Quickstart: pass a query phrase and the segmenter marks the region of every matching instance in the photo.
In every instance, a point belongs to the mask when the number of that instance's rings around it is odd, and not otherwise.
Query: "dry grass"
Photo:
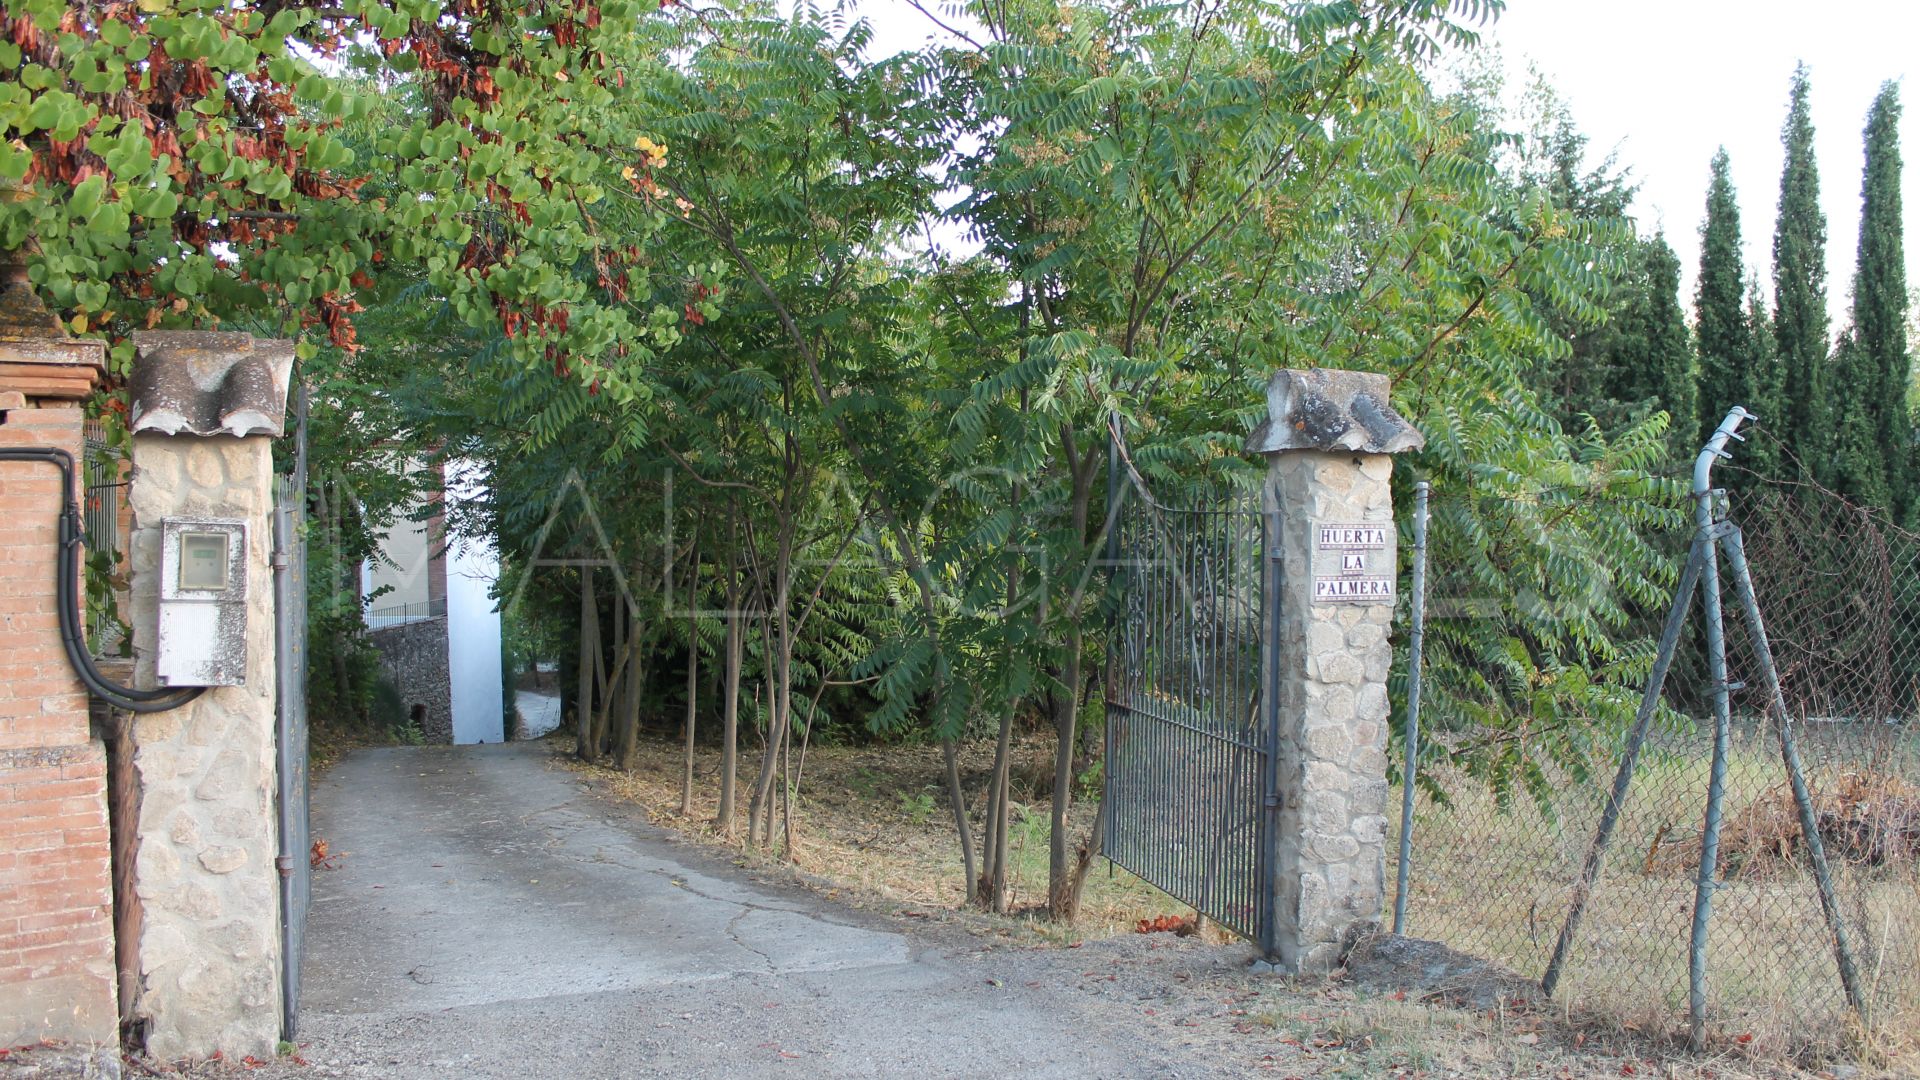
[[[1648,763],[1559,995],[1543,1015],[1483,1016],[1408,1002],[1365,999],[1324,1016],[1309,1040],[1388,1049],[1387,1057],[1450,1076],[1537,1059],[1536,1033],[1578,1055],[1583,1045],[1617,1054],[1650,1053],[1663,1058],[1662,1076],[1774,1076],[1850,1054],[1890,1067],[1890,1075],[1918,1075],[1909,1019],[1920,1002],[1920,880],[1871,867],[1871,880],[1847,876],[1843,884],[1883,1022],[1869,1037],[1848,1024],[1813,891],[1793,875],[1734,876],[1720,888],[1709,948],[1716,1039],[1711,1056],[1675,1059],[1686,1018],[1686,944],[1693,894],[1691,874],[1647,867],[1655,835],[1697,815],[1705,769],[1673,758]],[[1451,811],[1422,805],[1408,932],[1445,942],[1533,979],[1542,971],[1564,916],[1570,884],[1591,835],[1594,808],[1571,805],[1553,820],[1523,797],[1501,811],[1480,786],[1461,782]],[[844,899],[942,918],[962,905],[962,878],[936,746],[816,749],[810,752],[795,803],[792,866],[831,884]],[[630,773],[572,763],[670,828],[757,860],[786,861],[779,818],[770,852],[746,844],[744,820],[757,747],[743,747],[735,835],[722,836],[710,825],[717,812],[718,750],[697,749],[692,812],[680,814],[681,746],[649,738]],[[1191,909],[1124,871],[1101,867],[1090,877],[1079,924],[1065,930],[1033,915],[970,916],[1032,940],[1057,942],[1132,934],[1138,921]],[[1035,740],[1016,746],[1013,905],[1023,909],[1045,901],[1050,747]],[[1768,797],[1774,781],[1754,757],[1730,778],[1730,809]],[[981,815],[991,745],[963,747],[962,770],[976,823]],[[1071,815],[1076,847],[1091,827],[1092,800],[1080,800]],[[1229,939],[1209,926],[1210,941]]]
[[[1810,776],[1823,825],[1864,839],[1837,845],[1832,857],[1836,889],[1873,1007],[1874,1029],[1862,1032],[1843,996],[1818,895],[1799,848],[1798,819],[1767,745],[1738,744],[1728,772],[1723,856],[1707,943],[1709,1014],[1717,1044],[1765,1059],[1815,1062],[1850,1052],[1920,1070],[1910,1033],[1920,1026],[1920,864],[1897,830],[1867,830],[1863,821],[1910,821],[1912,790],[1893,778],[1835,766]],[[1697,755],[1655,755],[1641,768],[1562,983],[1556,1006],[1591,1023],[1664,1041],[1678,1039],[1687,1015],[1688,952],[1708,763]],[[1563,797],[1550,818],[1522,794],[1503,809],[1473,780],[1448,778],[1451,809],[1423,804],[1415,823],[1415,877],[1409,892],[1409,933],[1445,942],[1535,979],[1543,973],[1568,909],[1571,887],[1592,837],[1601,799],[1592,791]]]
[[[747,843],[745,821],[760,748],[743,744],[733,834],[725,837],[711,825],[718,813],[719,749],[697,746],[691,813],[681,814],[682,745],[650,737],[641,743],[635,768],[627,773],[600,766],[590,769],[617,794],[645,808],[658,823],[746,854],[783,861],[874,901],[937,910],[959,908],[964,900],[963,871],[944,787],[941,753],[936,746],[891,746],[880,749],[819,747],[809,749],[792,808],[792,852],[786,851],[784,820],[776,811],[771,849],[761,850]],[[1078,921],[1068,929],[1026,913],[1045,905],[1050,827],[1051,744],[1028,740],[1014,745],[1009,910],[1019,929],[1050,940],[1079,940],[1132,932],[1138,920],[1190,911],[1180,902],[1121,869],[1096,868],[1089,876]],[[961,770],[978,836],[992,754],[991,743],[962,746]],[[1069,814],[1071,851],[1091,832],[1095,799],[1077,799]]]

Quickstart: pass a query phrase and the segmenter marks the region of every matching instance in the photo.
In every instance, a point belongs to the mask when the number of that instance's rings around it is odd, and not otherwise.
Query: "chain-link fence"
[[[1655,1033],[1682,1029],[1691,1014],[1705,1023],[1695,1036],[1769,1045],[1784,1052],[1833,1043],[1858,1029],[1862,1011],[1875,1029],[1901,1030],[1920,1018],[1920,581],[1920,538],[1813,486],[1772,484],[1728,470],[1736,491],[1713,535],[1722,557],[1699,561],[1701,586],[1684,609],[1663,694],[1634,741],[1640,692],[1657,657],[1650,651],[1620,655],[1602,681],[1557,666],[1547,634],[1556,623],[1521,602],[1488,603],[1478,570],[1435,562],[1428,570],[1419,760],[1404,931],[1490,960],[1534,979],[1553,973],[1555,1003]],[[1786,709],[1786,739],[1772,707],[1772,681],[1749,629],[1732,544],[1744,553]],[[1721,752],[1704,596],[1719,586],[1729,704]],[[1622,638],[1656,639],[1669,613],[1644,609]],[[1824,909],[1812,837],[1823,854],[1833,913]],[[1608,812],[1623,758],[1636,746],[1623,795]],[[1800,762],[1801,798],[1785,760],[1788,741]],[[1712,832],[1711,878],[1701,889],[1704,840]],[[1568,913],[1584,895],[1580,917],[1568,932]],[[1436,515],[1450,493],[1434,492]]]

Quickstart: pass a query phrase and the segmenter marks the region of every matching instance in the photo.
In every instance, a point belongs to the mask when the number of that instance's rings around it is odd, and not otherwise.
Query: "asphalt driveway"
[[[398,748],[354,752],[315,782],[313,834],[328,844],[333,869],[316,870],[306,965],[299,1073],[364,1077],[1188,1077],[1245,1074],[1172,1029],[1141,1020],[1142,1008],[1138,964],[1099,951],[1009,948],[950,926],[929,926],[840,906],[795,885],[760,879],[649,824],[632,808],[602,798],[539,743],[451,748]],[[1225,966],[1238,960],[1194,953],[1182,962]],[[1109,964],[1131,972],[1125,983],[1107,973]]]

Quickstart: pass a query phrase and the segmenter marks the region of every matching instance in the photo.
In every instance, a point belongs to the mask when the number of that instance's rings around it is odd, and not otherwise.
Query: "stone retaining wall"
[[[449,655],[449,626],[446,616],[438,616],[369,631],[369,639],[381,655],[383,668],[398,690],[403,704],[410,714],[418,706],[425,710],[420,724],[425,743],[432,745],[452,745],[453,733]]]

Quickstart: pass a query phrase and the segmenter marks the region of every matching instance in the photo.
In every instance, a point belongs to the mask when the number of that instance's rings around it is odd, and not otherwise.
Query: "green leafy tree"
[[[1555,201],[1549,186],[1501,183],[1496,164],[1505,139],[1467,102],[1435,99],[1419,76],[1420,40],[1470,44],[1471,5],[1420,4],[1391,14],[1345,7],[1307,8],[1280,22],[1261,4],[1125,9],[1018,4],[981,9],[994,40],[951,59],[953,94],[971,99],[983,145],[955,173],[972,193],[957,209],[985,238],[983,258],[1006,269],[1019,335],[988,363],[954,425],[970,432],[994,409],[1021,410],[1023,484],[1059,516],[1035,532],[1053,567],[1086,565],[1101,537],[1099,513],[1086,513],[1110,431],[1124,432],[1123,456],[1164,499],[1228,480],[1245,466],[1225,417],[1250,425],[1271,369],[1315,364],[1390,373],[1397,404],[1429,434],[1429,450],[1412,464],[1460,499],[1442,517],[1436,547],[1524,618],[1457,624],[1462,665],[1449,671],[1452,716],[1484,721],[1470,756],[1498,786],[1547,790],[1547,761],[1580,761],[1590,740],[1631,714],[1633,672],[1644,670],[1645,651],[1621,633],[1636,605],[1659,603],[1668,568],[1642,531],[1669,521],[1671,489],[1650,475],[1665,454],[1665,420],[1656,417],[1609,437],[1587,426],[1570,435],[1529,385],[1541,356],[1560,362],[1571,347],[1559,327],[1599,324],[1623,265],[1617,224]],[[1055,596],[1034,662],[1052,699],[1056,752],[1051,908],[1070,914],[1075,869],[1062,821],[1080,689],[1070,678],[1096,609]],[[1518,688],[1551,685],[1544,698]],[[1474,501],[1465,492],[1511,495]]]
[[[1799,468],[1825,481],[1831,473],[1833,440],[1828,392],[1829,325],[1826,284],[1826,221],[1819,202],[1819,180],[1813,145],[1814,131],[1810,116],[1810,79],[1805,65],[1800,65],[1792,78],[1789,113],[1781,134],[1786,153],[1773,246],[1774,300],[1772,334],[1781,372],[1780,409],[1774,430],[1781,445],[1799,462]]]

